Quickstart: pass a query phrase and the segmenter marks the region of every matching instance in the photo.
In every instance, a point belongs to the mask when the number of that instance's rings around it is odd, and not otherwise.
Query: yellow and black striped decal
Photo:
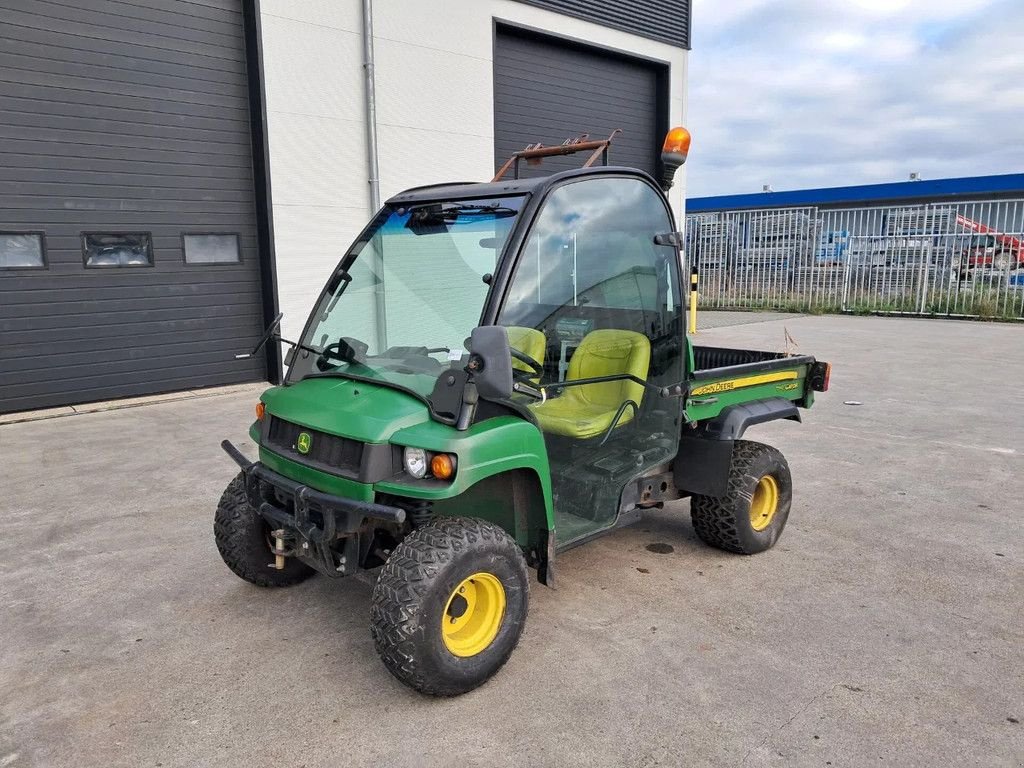
[[[698,278],[698,271],[696,265],[691,266],[690,284],[689,307],[689,317],[688,332],[694,335],[697,331],[697,324]]]
[[[691,390],[690,395],[695,396],[714,394],[752,386],[775,382],[795,380],[799,377],[797,371],[785,371],[744,377],[716,382],[701,386]]]

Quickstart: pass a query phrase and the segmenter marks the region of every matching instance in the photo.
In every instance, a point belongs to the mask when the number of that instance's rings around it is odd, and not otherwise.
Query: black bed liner
[[[693,350],[695,364],[692,378],[702,380],[781,369],[803,365],[812,365],[815,361],[815,357],[807,355],[788,355],[784,353],[763,351],[700,346],[694,345]]]

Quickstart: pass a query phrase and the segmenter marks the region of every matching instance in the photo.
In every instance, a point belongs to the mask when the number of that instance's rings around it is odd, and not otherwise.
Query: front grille
[[[358,441],[325,433],[283,420],[272,416],[268,416],[269,421],[264,438],[266,446],[275,452],[305,463],[322,468],[330,472],[358,475],[362,459],[364,444]],[[310,446],[307,453],[300,453],[297,447],[300,432],[310,435]]]

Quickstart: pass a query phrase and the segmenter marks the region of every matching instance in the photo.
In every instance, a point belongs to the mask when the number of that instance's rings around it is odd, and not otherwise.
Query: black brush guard
[[[359,533],[370,519],[399,525],[405,521],[406,514],[403,508],[356,500],[323,493],[276,473],[259,462],[251,462],[227,439],[220,446],[242,470],[248,500],[274,531],[284,531],[283,539],[290,547],[282,550],[274,549],[274,554],[294,556],[328,576],[338,577],[354,573],[359,567]],[[286,497],[291,503],[292,511],[266,500],[265,485],[276,491],[275,498]],[[335,549],[340,540],[344,543],[340,552]]]

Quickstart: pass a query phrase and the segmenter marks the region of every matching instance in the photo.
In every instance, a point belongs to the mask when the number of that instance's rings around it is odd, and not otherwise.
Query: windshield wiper
[[[421,206],[411,209],[410,223],[439,222],[452,222],[461,217],[478,216],[493,216],[497,218],[505,218],[517,215],[518,211],[512,208],[495,204],[483,205],[461,204],[443,206],[435,204]]]
[[[518,211],[512,208],[495,204],[487,205],[480,205],[461,204],[441,209],[442,213],[450,215],[454,213],[456,216],[467,215],[486,215],[493,214],[499,217],[505,217],[517,215]]]
[[[337,304],[341,296],[352,281],[351,275],[344,269],[339,267],[332,277],[328,289],[333,295],[329,306],[325,308],[321,316],[321,321],[326,321],[327,317]]]

